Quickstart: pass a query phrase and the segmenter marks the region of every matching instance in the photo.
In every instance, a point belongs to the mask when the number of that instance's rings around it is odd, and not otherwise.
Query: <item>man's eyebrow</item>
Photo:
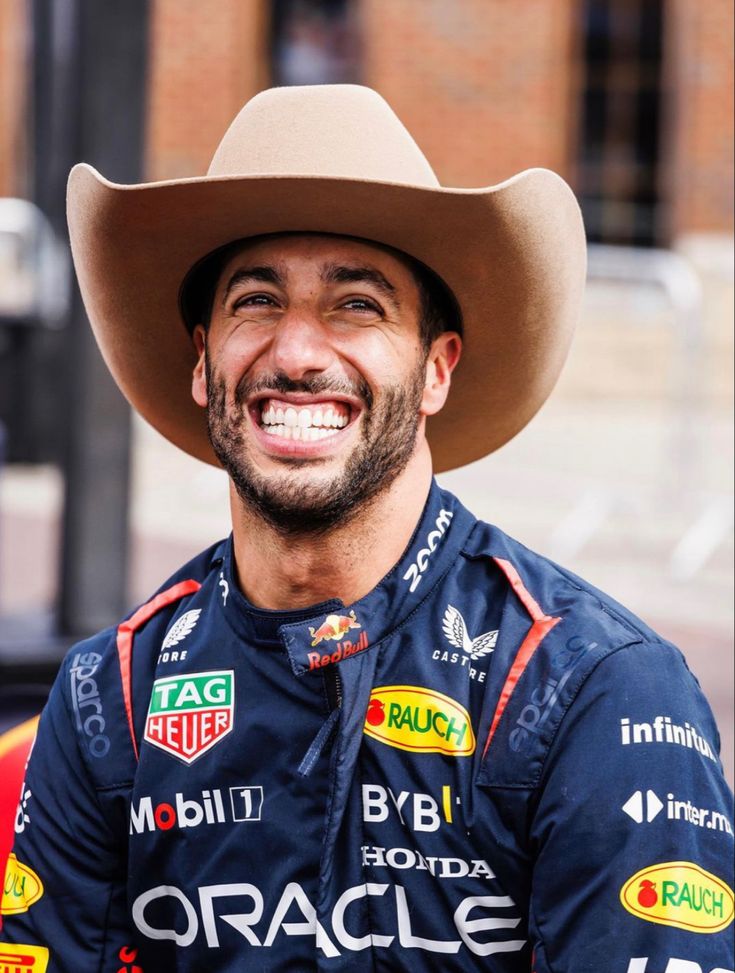
[[[284,276],[277,268],[267,265],[257,266],[240,268],[235,271],[230,278],[226,286],[223,294],[222,303],[226,302],[228,296],[233,288],[239,284],[252,282],[269,283],[283,288],[285,281]]]
[[[396,307],[401,307],[398,299],[395,286],[378,270],[369,266],[348,266],[333,264],[328,264],[322,269],[321,278],[326,283],[356,283],[369,282],[379,289]]]

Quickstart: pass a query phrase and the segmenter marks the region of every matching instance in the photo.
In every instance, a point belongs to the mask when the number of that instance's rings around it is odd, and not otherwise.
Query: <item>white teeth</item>
[[[298,426],[292,427],[281,424],[267,425],[268,434],[282,438],[291,439],[302,441],[315,441],[336,435],[338,431],[337,429],[331,429],[315,426],[304,428]]]
[[[261,425],[271,434],[285,438],[306,441],[315,441],[332,435],[349,424],[349,417],[340,413],[330,406],[326,408],[315,407],[313,411],[308,407],[297,408],[292,406],[283,407],[271,402],[261,412]]]

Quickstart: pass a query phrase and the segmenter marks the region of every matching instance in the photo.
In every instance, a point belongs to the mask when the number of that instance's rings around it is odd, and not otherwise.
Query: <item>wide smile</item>
[[[362,411],[360,402],[339,398],[296,394],[292,395],[261,397],[249,405],[249,412],[256,430],[257,439],[267,451],[276,455],[297,458],[321,457],[332,453],[335,447],[339,447],[350,433]]]

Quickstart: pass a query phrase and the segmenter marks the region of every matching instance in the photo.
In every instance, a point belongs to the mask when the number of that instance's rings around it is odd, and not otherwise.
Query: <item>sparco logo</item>
[[[509,737],[509,747],[518,753],[526,749],[534,735],[538,735],[554,709],[563,688],[577,665],[588,651],[597,647],[598,643],[594,642],[587,643],[579,636],[571,636],[565,644],[565,648],[552,658],[551,663],[554,674],[550,674],[533,690],[527,703],[523,708]]]
[[[263,801],[263,788],[259,786],[229,787],[229,799],[226,804],[221,789],[200,791],[199,800],[187,799],[179,791],[175,795],[174,804],[163,802],[154,805],[150,796],[142,797],[137,803],[131,802],[129,834],[137,834],[158,830],[185,829],[205,824],[220,824],[229,822],[260,821]]]
[[[230,670],[198,673],[160,678],[154,682],[144,735],[145,740],[189,764],[210,749],[232,730],[234,707],[234,672]]]
[[[132,905],[132,917],[138,931],[153,940],[173,940],[181,948],[193,945],[202,930],[207,948],[220,948],[220,934],[229,937],[224,945],[232,948],[232,928],[253,947],[269,948],[281,937],[308,937],[326,958],[341,956],[340,949],[355,952],[367,949],[398,947],[440,954],[458,954],[462,948],[477,956],[521,951],[526,939],[508,939],[508,930],[515,930],[522,922],[512,898],[505,895],[473,895],[458,900],[447,939],[428,938],[426,932],[438,933],[438,922],[420,901],[409,904],[406,890],[402,885],[368,882],[348,888],[334,902],[329,919],[331,929],[318,918],[315,907],[300,884],[289,882],[276,903],[266,903],[260,888],[248,882],[200,886],[194,901],[177,886],[159,885],[140,894]],[[374,933],[364,928],[369,910],[367,900],[377,898],[390,905],[385,927]],[[391,967],[387,956],[384,963],[376,962],[382,968]],[[171,926],[159,925],[169,914]],[[259,966],[269,965],[264,957]]]
[[[99,654],[93,652],[76,654],[70,668],[70,682],[71,698],[77,729],[87,737],[87,749],[91,756],[101,758],[106,756],[110,748],[110,738],[104,734],[105,720],[102,714],[102,703],[94,676],[102,658]]]
[[[410,582],[409,589],[412,593],[417,588],[428,565],[429,559],[448,528],[454,512],[441,509],[435,523],[435,528],[428,534],[425,546],[418,553],[414,562],[409,567],[402,579]]]

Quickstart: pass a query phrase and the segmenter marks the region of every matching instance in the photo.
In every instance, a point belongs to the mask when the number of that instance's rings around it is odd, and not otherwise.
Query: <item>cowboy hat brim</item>
[[[130,186],[111,183],[89,165],[79,163],[71,172],[68,190],[68,220],[73,255],[85,307],[105,361],[127,399],[162,435],[196,458],[218,465],[207,436],[206,416],[191,398],[191,376],[197,356],[178,309],[179,290],[188,271],[205,255],[234,240],[269,233],[303,231],[345,235],[385,244],[413,256],[436,272],[458,299],[464,323],[464,350],[445,409],[428,421],[427,432],[437,473],[461,466],[498,449],[525,426],[550,394],[564,362],[580,308],[585,275],[585,240],[579,205],[565,181],[547,169],[529,169],[496,186],[480,189],[454,189],[335,177],[285,175],[209,176]]]

